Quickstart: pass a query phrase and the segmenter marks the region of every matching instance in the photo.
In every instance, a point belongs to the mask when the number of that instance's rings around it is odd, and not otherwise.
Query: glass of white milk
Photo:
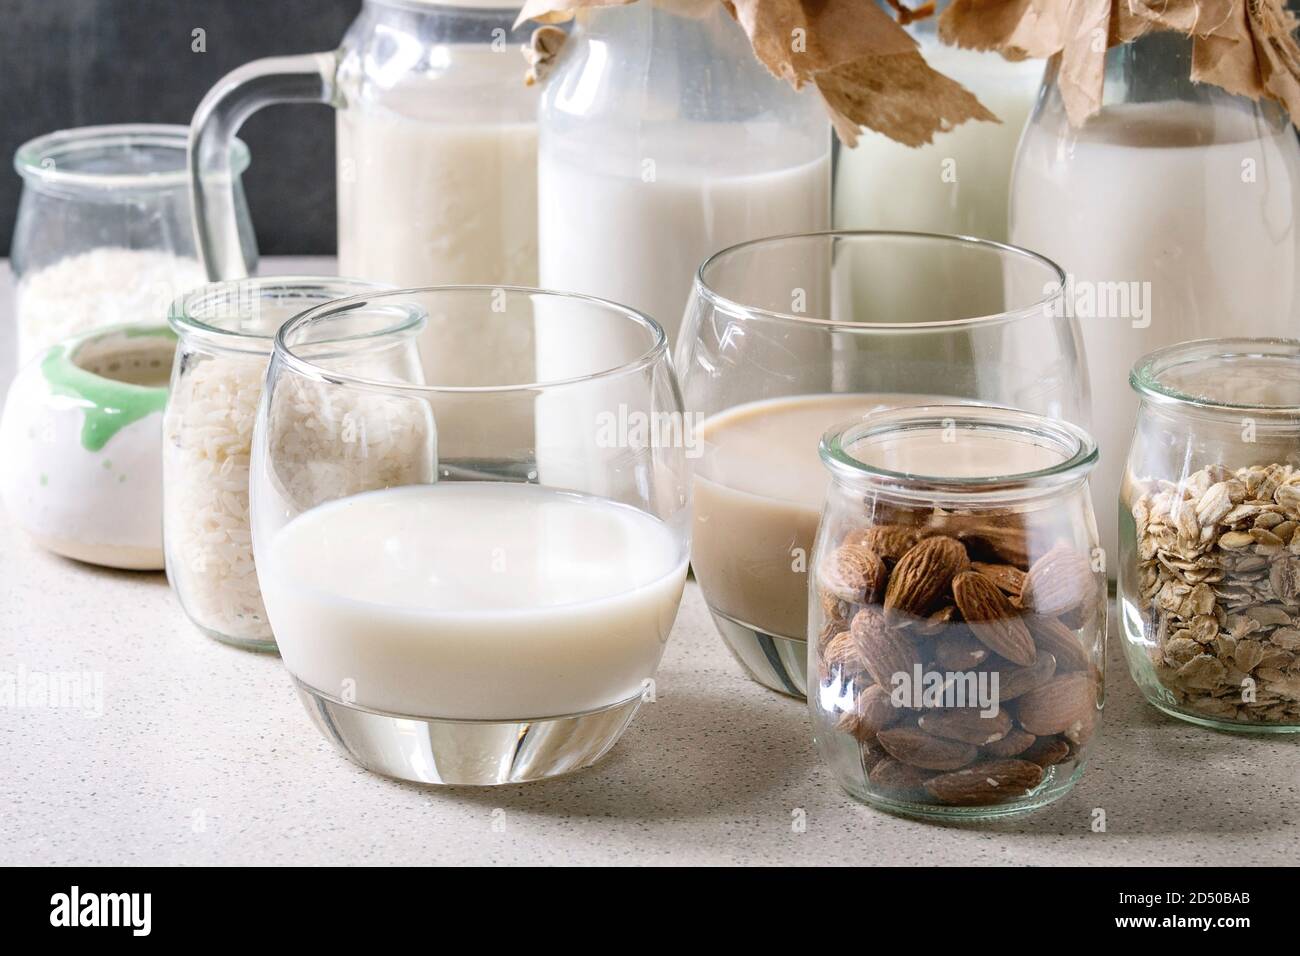
[[[892,232],[833,232],[757,240],[719,252],[700,267],[676,359],[688,411],[700,415],[700,461],[695,471],[692,566],[720,633],[745,670],[761,684],[796,697],[806,694],[809,561],[828,480],[817,453],[820,435],[834,423],[894,407],[955,401],[1003,405],[1086,426],[1090,402],[1077,329],[1063,302],[1063,275],[1054,263],[1026,250],[976,239]]]
[[[685,418],[663,330],[641,313],[602,300],[514,287],[461,287],[366,294],[308,310],[284,325],[277,339],[254,437],[251,486],[253,539],[262,594],[277,644],[304,703],[322,731],[354,762],[388,776],[429,783],[489,785],[540,779],[587,767],[614,746],[643,699],[654,697],[654,678],[685,584],[689,546],[691,423]],[[517,329],[560,319],[586,347],[560,378],[539,379],[531,367],[513,371],[455,361],[466,334],[442,336],[448,326],[474,330],[477,344],[507,349]],[[383,357],[406,346],[392,335],[394,314],[427,316],[418,349],[441,354],[442,378],[413,375]],[[359,466],[376,473],[372,448],[384,448],[391,480],[357,495],[347,477]],[[432,458],[427,478],[401,458]],[[421,440],[393,441],[392,429],[406,430]],[[332,410],[317,422],[305,409]]]

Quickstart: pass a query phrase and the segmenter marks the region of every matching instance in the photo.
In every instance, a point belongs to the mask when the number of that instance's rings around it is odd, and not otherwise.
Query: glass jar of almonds
[[[1226,731],[1300,732],[1300,340],[1238,338],[1187,342],[1153,352],[1135,364],[1129,379],[1141,402],[1121,493],[1119,602],[1130,672],[1148,700],[1159,709],[1184,720]]]
[[[818,750],[841,784],[853,797],[894,812],[939,817],[991,816],[1034,808],[1064,795],[1082,772],[1103,705],[1106,581],[1087,485],[1098,454],[1092,438],[1074,426],[1020,411],[984,406],[950,405],[906,408],[875,414],[825,433],[819,451],[832,479],[812,560],[809,628],[810,707]]]

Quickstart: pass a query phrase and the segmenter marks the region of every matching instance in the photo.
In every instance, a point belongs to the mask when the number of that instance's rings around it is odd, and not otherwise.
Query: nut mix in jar
[[[1086,480],[1098,457],[1092,439],[1075,427],[1019,411],[982,406],[930,406],[879,413],[826,433],[820,451],[833,478],[813,558],[809,670],[819,678],[809,697],[818,749],[849,794],[885,808],[924,815],[981,815],[1037,807],[1065,793],[1081,772],[1102,711],[1106,583]]]
[[[1122,553],[1120,594],[1130,671],[1150,702],[1172,715],[1224,730],[1300,731],[1300,341],[1269,339],[1225,339],[1185,343],[1154,352],[1135,365],[1130,381],[1142,400],[1125,478],[1121,518]]]

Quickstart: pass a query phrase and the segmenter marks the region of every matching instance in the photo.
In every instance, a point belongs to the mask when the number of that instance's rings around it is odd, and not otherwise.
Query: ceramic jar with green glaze
[[[163,568],[161,428],[176,340],[166,325],[126,325],[95,331],[53,346],[20,370],[9,390],[0,427],[0,495],[11,520],[47,550],[85,562],[117,568],[154,570]]]

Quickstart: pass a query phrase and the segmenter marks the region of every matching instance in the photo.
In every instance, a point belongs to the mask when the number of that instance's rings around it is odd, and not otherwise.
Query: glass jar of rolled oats
[[[1130,672],[1148,700],[1162,712],[1220,730],[1300,732],[1300,340],[1235,338],[1187,342],[1152,352],[1134,366],[1129,380],[1141,401],[1121,494],[1119,602]]]
[[[1103,704],[1106,583],[1087,482],[1098,456],[1095,442],[1078,427],[1021,411],[988,406],[942,405],[879,411],[825,433],[819,452],[832,478],[810,565],[809,702],[817,747],[840,784],[853,797],[898,813],[942,817],[992,816],[1039,807],[1065,794],[1081,775]]]

